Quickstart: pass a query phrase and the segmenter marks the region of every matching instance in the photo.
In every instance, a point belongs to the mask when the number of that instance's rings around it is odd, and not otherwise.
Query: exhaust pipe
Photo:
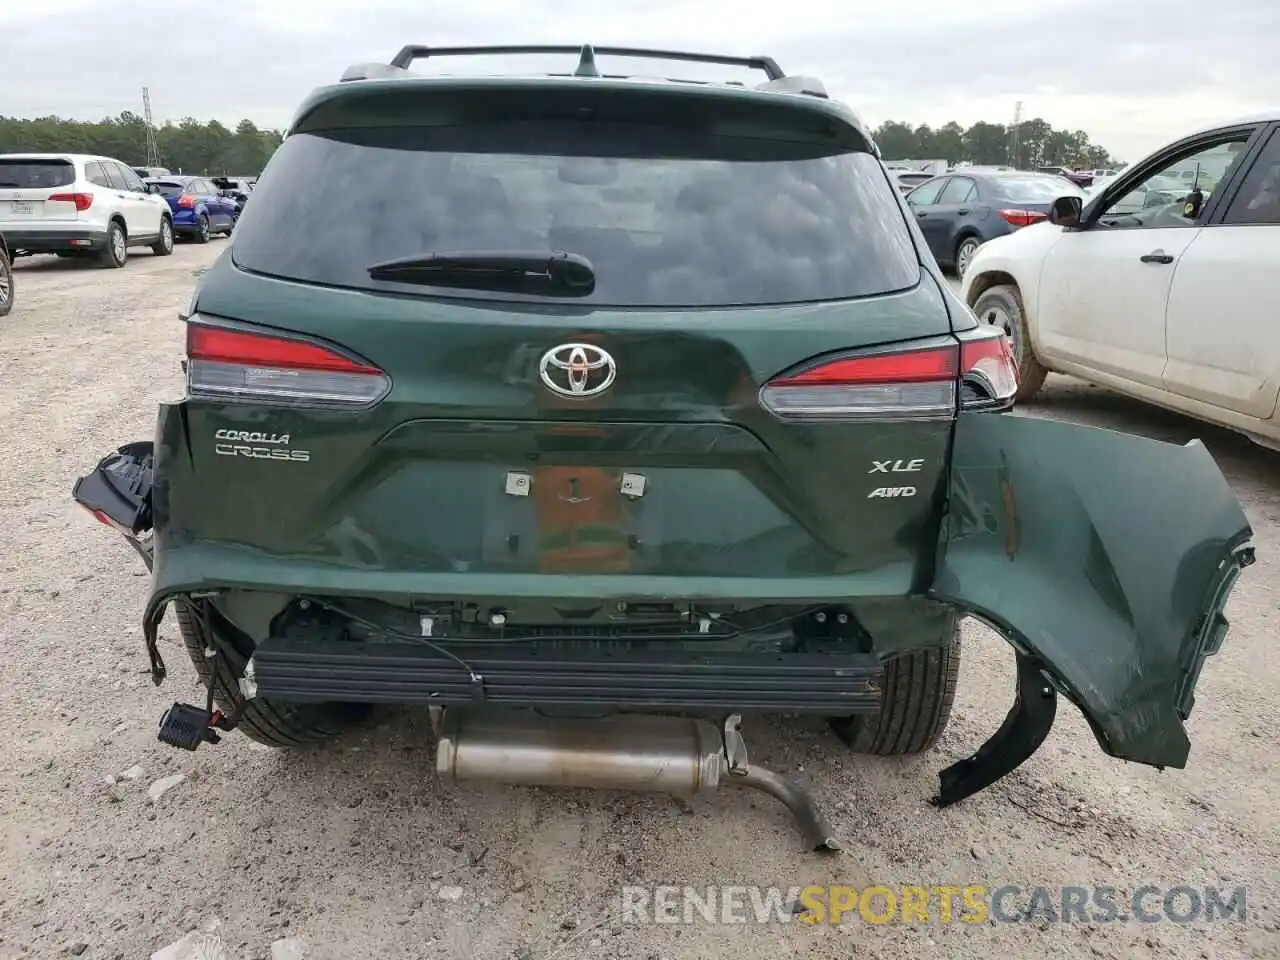
[[[712,793],[722,785],[749,788],[769,793],[793,813],[811,851],[833,853],[842,849],[811,794],[799,784],[767,769],[748,764],[738,715],[730,716],[721,732],[707,719],[649,714],[616,714],[590,719],[545,717],[531,712],[449,708],[431,711],[438,735],[436,770],[447,782],[484,781],[514,785],[632,790],[688,796]]]

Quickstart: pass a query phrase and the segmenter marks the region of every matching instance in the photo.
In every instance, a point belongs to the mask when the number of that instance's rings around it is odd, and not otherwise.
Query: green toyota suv
[[[846,748],[864,754],[907,755],[929,749],[949,721],[961,649],[957,624],[967,614],[991,623],[1016,649],[1018,685],[1009,719],[978,752],[942,771],[935,805],[958,802],[1016,768],[1044,741],[1061,694],[1081,709],[1106,754],[1149,765],[1183,767],[1197,675],[1227,632],[1222,610],[1239,571],[1253,559],[1246,518],[1208,451],[1010,413],[1017,377],[1002,331],[979,323],[946,285],[862,122],[813,80],[785,75],[773,60],[616,48],[567,47],[411,48],[310,94],[262,176],[229,248],[199,281],[186,321],[186,397],[160,408],[155,439],[122,446],[76,484],[75,500],[127,537],[153,571],[142,627],[157,684],[166,676],[155,638],[170,605],[209,696],[205,704],[174,704],[159,724],[159,740],[191,750],[233,728],[274,747],[296,747],[336,736],[386,704],[429,708],[437,734],[437,769],[444,778],[696,793],[727,785],[760,788],[789,805],[813,849],[840,846],[805,787],[748,761],[740,725],[743,714],[806,713],[825,717]],[[567,54],[573,70],[554,76],[432,77],[409,71],[420,58],[477,53]],[[759,86],[603,75],[596,55],[727,64],[765,73]]]

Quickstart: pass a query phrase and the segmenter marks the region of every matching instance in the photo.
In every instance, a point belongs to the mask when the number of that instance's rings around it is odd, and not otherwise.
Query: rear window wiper
[[[436,253],[397,259],[370,265],[367,270],[371,279],[423,285],[568,297],[589,296],[595,289],[595,275],[592,263],[581,254],[561,252],[474,251]]]

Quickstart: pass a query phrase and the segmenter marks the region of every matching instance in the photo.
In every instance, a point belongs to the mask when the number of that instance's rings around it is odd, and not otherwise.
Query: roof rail
[[[507,45],[485,46],[433,47],[422,45],[408,45],[402,48],[391,61],[390,66],[407,70],[415,60],[439,56],[553,54],[577,54],[580,59],[578,76],[594,76],[594,54],[738,66],[763,71],[771,82],[787,76],[773,58],[764,56],[740,57],[642,48],[576,45]]]

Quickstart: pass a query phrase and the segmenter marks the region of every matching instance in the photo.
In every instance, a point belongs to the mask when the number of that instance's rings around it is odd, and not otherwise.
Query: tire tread
[[[296,748],[325,742],[338,736],[352,727],[357,718],[345,714],[363,714],[364,710],[343,710],[357,705],[329,704],[288,704],[257,698],[246,701],[239,691],[238,677],[243,671],[247,659],[216,636],[210,639],[217,653],[212,659],[205,656],[204,631],[186,604],[178,603],[174,606],[184,645],[206,690],[212,682],[215,704],[228,715],[242,709],[237,728],[254,741],[276,748]]]
[[[943,645],[890,658],[885,664],[884,685],[881,709],[879,715],[858,715],[831,719],[832,730],[855,752],[883,756],[901,756],[921,753],[933,746],[948,724],[953,707],[961,656],[960,628],[957,622],[948,642]]]

